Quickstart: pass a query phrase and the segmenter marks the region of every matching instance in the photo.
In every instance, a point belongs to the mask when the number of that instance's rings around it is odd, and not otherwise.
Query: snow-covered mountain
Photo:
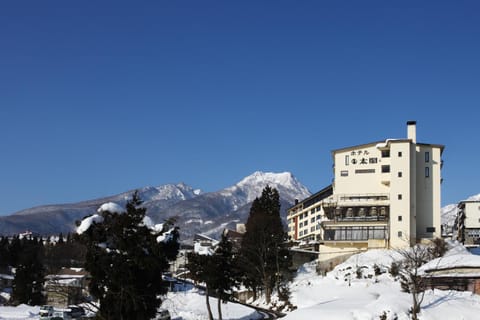
[[[234,185],[216,192],[204,193],[183,183],[162,185],[157,187],[147,187],[138,189],[139,195],[143,201],[143,205],[147,210],[147,214],[156,223],[160,223],[173,216],[180,227],[182,240],[186,241],[192,238],[195,233],[205,233],[215,237],[226,227],[234,227],[236,223],[242,223],[246,222],[251,203],[255,198],[260,196],[263,189],[267,184],[279,191],[282,207],[282,217],[286,218],[286,210],[294,203],[294,199],[303,199],[311,195],[308,189],[304,186],[289,172],[275,173],[255,172]],[[0,217],[0,234],[13,234],[29,230],[35,233],[44,234],[54,234],[71,232],[75,227],[75,222],[80,220],[84,217],[93,214],[103,203],[113,202],[123,206],[135,190],[131,190],[120,194],[77,203],[40,206],[20,211],[7,216]]]
[[[311,195],[310,191],[304,186],[289,172],[279,173],[272,173],[256,172],[234,185],[219,191],[201,194],[196,197],[178,203],[165,209],[152,214],[153,220],[160,221],[166,217],[176,217],[177,221],[181,228],[181,232],[182,238],[191,239],[195,233],[203,233],[216,238],[225,227],[234,228],[236,223],[245,223],[253,200],[261,195],[263,188],[268,185],[277,189],[280,195],[281,209],[282,218],[286,220],[286,212],[289,207],[293,205],[295,199],[303,199]]]

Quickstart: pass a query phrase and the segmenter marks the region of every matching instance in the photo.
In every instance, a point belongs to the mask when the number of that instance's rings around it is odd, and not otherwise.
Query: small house
[[[467,251],[463,251],[459,253],[447,255],[433,260],[420,267],[419,272],[420,276],[424,279],[425,289],[457,290],[458,291],[469,291],[475,294],[480,294],[480,256],[472,254]]]
[[[63,268],[56,274],[46,276],[45,289],[47,296],[47,304],[57,307],[63,307],[69,305],[81,303],[85,295],[87,295],[87,291],[89,278],[89,274],[84,270],[80,268]]]

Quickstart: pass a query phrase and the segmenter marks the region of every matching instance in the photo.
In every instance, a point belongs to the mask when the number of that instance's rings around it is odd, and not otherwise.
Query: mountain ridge
[[[295,199],[302,199],[311,195],[310,191],[289,172],[276,173],[257,171],[234,184],[218,191],[204,193],[183,183],[161,185],[156,187],[149,186],[124,192],[120,194],[72,203],[43,205],[21,210],[9,215],[0,217],[0,234],[12,235],[27,230],[40,234],[55,234],[72,232],[75,228],[75,222],[86,216],[94,213],[103,203],[113,202],[123,206],[135,191],[138,191],[139,197],[143,201],[142,206],[147,209],[147,215],[151,217],[154,222],[160,223],[173,217],[180,227],[183,240],[191,240],[195,233],[204,233],[215,236],[219,228],[232,227],[239,222],[246,222],[251,203],[255,198],[260,196],[263,189],[267,184],[279,190],[282,208],[282,217],[286,219],[286,211],[293,203]]]

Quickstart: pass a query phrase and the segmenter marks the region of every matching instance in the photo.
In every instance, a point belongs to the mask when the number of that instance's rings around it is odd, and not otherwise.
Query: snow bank
[[[362,270],[362,274],[365,276],[374,276],[374,267],[375,265],[380,268],[382,272],[387,272],[393,262],[398,262],[403,260],[403,256],[398,252],[394,250],[377,249],[375,250],[370,250],[360,254],[356,254],[347,259],[344,263],[337,265],[334,270],[327,274],[327,276],[339,279],[344,279],[347,277],[355,276],[358,269]]]
[[[0,320],[17,320],[34,319],[38,319],[38,315],[40,308],[39,306],[34,306],[34,307],[23,304],[15,307],[5,306],[0,306]]]

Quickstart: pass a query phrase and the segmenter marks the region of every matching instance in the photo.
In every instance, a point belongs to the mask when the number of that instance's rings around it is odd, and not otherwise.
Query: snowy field
[[[292,297],[292,303],[299,308],[290,313],[284,318],[285,320],[302,319],[368,320],[377,320],[384,314],[388,320],[406,320],[410,319],[408,311],[411,306],[411,295],[401,291],[399,281],[395,281],[389,273],[376,276],[373,268],[375,264],[384,270],[391,266],[392,262],[400,258],[397,252],[385,250],[373,250],[352,257],[344,263],[338,266],[325,277],[316,276],[314,265],[305,265],[299,272],[291,287]],[[467,292],[431,290],[426,291],[419,319],[424,320],[444,319],[467,320],[479,319],[480,309],[480,296]],[[470,258],[480,258],[455,247],[450,254],[460,256],[464,261]],[[362,271],[362,279],[357,279],[356,271],[360,267]]]
[[[183,292],[168,293],[161,307],[169,310],[172,317],[172,319],[183,320],[208,320],[208,315],[206,307],[206,300],[204,295],[196,289],[191,289]],[[227,320],[242,319],[240,320],[261,319],[262,315],[257,312],[253,309],[242,305],[231,303],[221,304],[223,319]],[[216,320],[218,318],[217,305],[217,299],[213,298],[209,298],[213,315]]]
[[[316,319],[349,320],[378,320],[383,315],[389,320],[410,320],[408,312],[411,305],[411,296],[401,291],[399,282],[394,279],[387,271],[393,261],[399,259],[398,254],[393,251],[381,250],[373,250],[352,257],[344,263],[339,265],[324,277],[316,275],[314,264],[308,264],[301,268],[291,286],[291,302],[298,308],[287,314],[285,320],[304,320]],[[426,292],[419,319],[424,320],[448,319],[463,320],[469,320],[480,319],[480,296],[467,292],[431,290]],[[204,295],[196,289],[190,287],[183,291],[171,292],[164,299],[162,307],[168,309],[175,320],[199,320],[208,319]],[[23,305],[16,307],[0,307],[0,320],[9,319],[38,319],[39,307],[31,307]],[[261,315],[253,309],[236,304],[222,304],[223,318],[229,320],[238,319],[242,320],[253,319],[260,319]],[[450,261],[466,261],[470,264],[478,264],[480,256],[470,254],[461,247],[456,247],[442,260],[444,264]],[[217,317],[217,299],[210,298],[211,307],[215,318]],[[373,267],[376,263],[384,273],[376,277]],[[357,269],[362,269],[362,279],[357,279]]]
[[[169,310],[173,320],[204,320],[208,319],[205,296],[195,288],[188,287],[186,291],[173,292],[169,293],[163,299],[162,307]],[[34,307],[23,305],[16,307],[8,307],[0,306],[0,320],[16,320],[39,319],[38,313],[40,309],[38,306]],[[240,320],[261,319],[262,315],[258,313],[253,309],[239,304],[228,303],[222,305],[222,311],[223,319],[227,320],[242,319]],[[217,299],[210,297],[210,303],[214,317],[217,318]]]

